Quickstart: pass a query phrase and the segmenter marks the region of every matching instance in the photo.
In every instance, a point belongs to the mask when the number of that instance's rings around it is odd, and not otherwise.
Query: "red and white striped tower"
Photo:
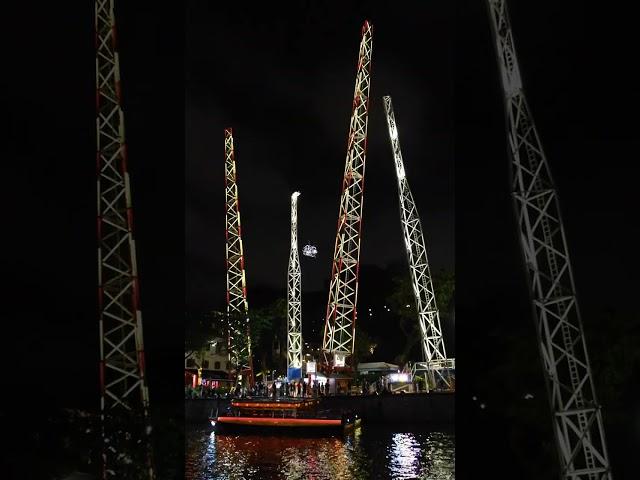
[[[155,478],[150,436],[149,398],[145,375],[143,336],[139,284],[136,260],[131,193],[127,162],[124,122],[122,107],[119,59],[116,41],[114,0],[95,0],[96,79],[97,179],[98,295],[100,345],[101,414],[103,443],[102,458],[102,478]]]
[[[250,385],[253,385],[253,373],[246,283],[239,204],[235,158],[232,129],[228,127],[225,131],[225,174],[226,236],[227,296],[228,336],[228,354],[237,382],[239,374],[244,374]]]
[[[347,358],[352,355],[354,346],[360,247],[366,151],[371,60],[372,56],[372,25],[366,20],[362,28],[357,71],[342,191],[337,227],[337,233],[334,252],[323,342],[324,367],[331,370],[345,367]]]

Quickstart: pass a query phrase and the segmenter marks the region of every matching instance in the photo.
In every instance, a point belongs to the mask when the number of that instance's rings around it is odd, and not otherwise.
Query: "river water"
[[[351,434],[341,437],[306,438],[278,436],[222,435],[213,433],[208,429],[191,429],[186,432],[185,479],[189,480],[310,479],[314,480],[405,479],[451,480],[455,478],[454,462],[455,442],[453,431],[435,430],[413,427],[406,429],[370,425],[364,426]]]

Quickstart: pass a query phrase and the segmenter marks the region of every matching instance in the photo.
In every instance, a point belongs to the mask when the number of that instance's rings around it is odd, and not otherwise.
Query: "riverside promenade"
[[[322,405],[329,408],[353,410],[367,423],[391,424],[396,423],[449,424],[453,424],[455,420],[455,393],[446,392],[391,394],[371,395],[339,395],[322,397]],[[221,411],[229,405],[231,399],[185,399],[185,419],[187,423],[195,424],[206,423],[211,415],[215,415],[217,408]]]

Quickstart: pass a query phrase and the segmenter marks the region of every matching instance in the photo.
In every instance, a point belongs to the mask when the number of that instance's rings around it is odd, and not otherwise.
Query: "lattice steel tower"
[[[348,144],[335,244],[323,342],[323,350],[325,357],[325,364],[332,367],[343,367],[347,357],[353,353],[355,330],[361,228],[366,150],[371,59],[372,55],[372,25],[366,20],[362,26],[357,73],[348,140]]]
[[[228,353],[230,361],[238,379],[239,375],[244,374],[252,386],[253,376],[247,294],[242,238],[234,147],[232,129],[228,127],[225,131],[225,171],[226,237],[227,294],[228,340]]]
[[[144,470],[144,478],[155,479],[150,436],[149,398],[145,375],[144,351],[139,282],[136,261],[136,251],[133,233],[133,214],[122,105],[119,59],[115,33],[114,0],[97,0],[95,4],[96,79],[97,177],[98,299],[99,316],[102,447],[102,478],[140,478],[140,468]],[[125,429],[131,436],[126,438]]]
[[[287,376],[289,380],[301,377],[302,355],[301,301],[301,272],[298,249],[297,228],[297,203],[300,192],[294,192],[291,196],[291,239],[290,254],[288,268],[288,300],[287,304],[288,330],[287,344],[288,368]]]
[[[454,360],[447,358],[433,284],[428,261],[425,241],[416,205],[409,187],[404,168],[397,127],[390,95],[383,98],[390,140],[397,175],[401,222],[418,316],[421,335],[421,341],[424,362],[419,362],[414,365],[414,374],[425,373],[428,379],[428,384],[433,388],[437,385],[436,378],[440,379],[444,384],[445,389],[451,387],[449,370],[455,367]]]
[[[597,401],[581,321],[557,194],[533,119],[525,98],[506,4],[505,0],[488,0],[488,4],[505,99],[508,144],[511,158],[511,183],[522,247],[528,273],[540,350],[543,362],[553,417],[553,425],[561,466],[561,476],[565,479],[594,479],[611,480],[611,476],[600,407]]]

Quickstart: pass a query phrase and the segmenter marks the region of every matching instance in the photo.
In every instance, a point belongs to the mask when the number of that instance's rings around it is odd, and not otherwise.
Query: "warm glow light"
[[[261,426],[269,425],[285,427],[311,427],[334,426],[340,426],[342,423],[340,419],[316,419],[294,418],[257,417],[218,417],[218,423]]]
[[[285,402],[281,403],[273,402],[263,402],[257,403],[242,402],[232,401],[232,406],[239,408],[244,408],[256,410],[263,409],[291,409],[302,408],[306,407],[311,406],[317,403],[314,399],[301,402]]]
[[[409,380],[409,375],[405,373],[396,373],[389,375],[389,378],[390,382],[408,382]]]

